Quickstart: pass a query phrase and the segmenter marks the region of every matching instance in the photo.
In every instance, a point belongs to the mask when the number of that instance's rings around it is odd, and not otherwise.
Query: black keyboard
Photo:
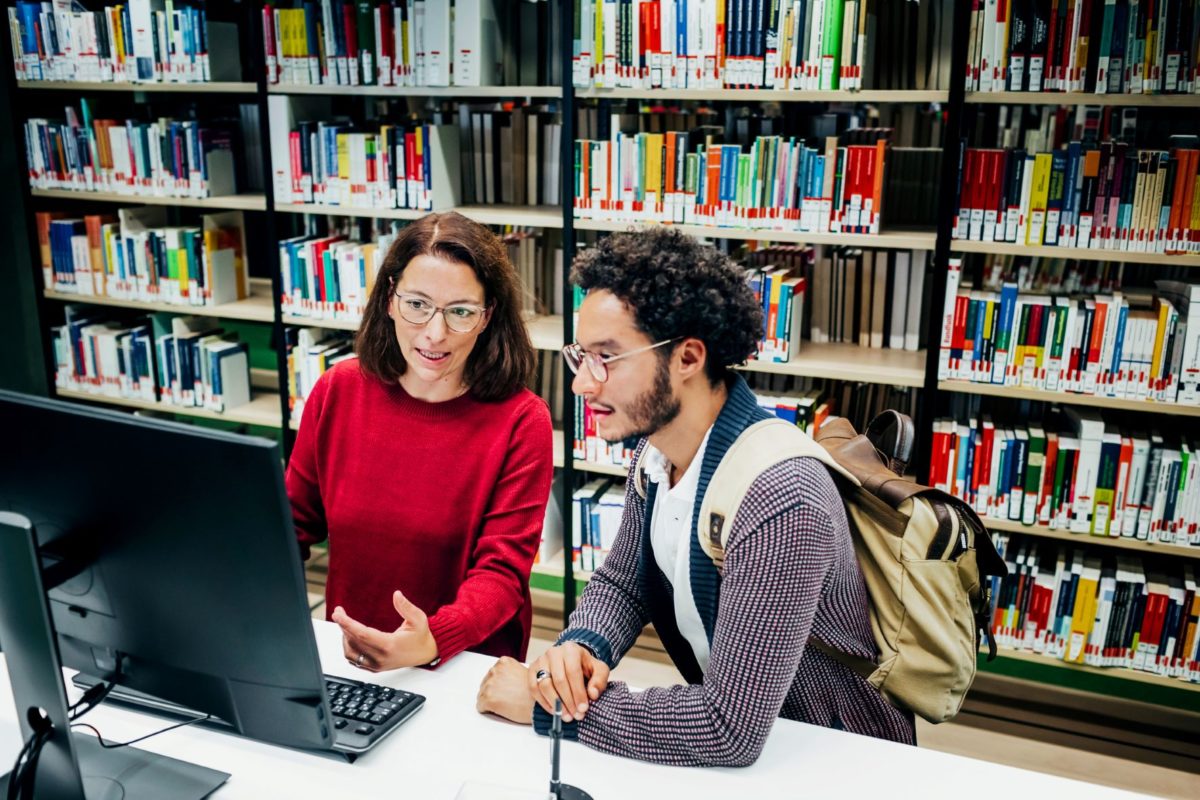
[[[333,751],[345,754],[352,760],[357,755],[368,751],[421,708],[426,697],[397,689],[324,674],[330,710],[334,720],[334,738]],[[201,712],[128,688],[116,686],[106,700],[186,718],[204,717]],[[99,682],[97,678],[79,673],[71,681],[78,687],[85,690]],[[211,717],[197,724],[227,729],[233,727],[219,718]]]
[[[326,687],[330,710],[333,715],[336,741],[335,749],[351,752],[360,752],[368,750],[421,707],[425,700],[423,696],[397,689],[326,675]]]

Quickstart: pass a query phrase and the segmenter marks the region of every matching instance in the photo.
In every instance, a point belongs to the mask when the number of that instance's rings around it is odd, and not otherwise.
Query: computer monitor
[[[334,734],[326,715],[325,688],[309,613],[302,565],[284,486],[280,450],[273,441],[0,391],[0,512],[13,512],[32,521],[61,664],[218,717],[248,737],[294,747],[329,750]],[[18,643],[5,631],[6,654],[11,667]]]

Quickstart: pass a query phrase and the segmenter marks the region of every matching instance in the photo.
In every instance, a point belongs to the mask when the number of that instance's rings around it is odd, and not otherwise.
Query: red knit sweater
[[[363,373],[354,359],[338,364],[319,379],[304,407],[302,423],[287,470],[286,486],[303,555],[307,559],[310,545],[328,538],[330,558],[326,591],[327,615],[340,604],[352,618],[380,630],[392,631],[403,622],[393,607],[392,594],[397,588],[426,613],[443,661],[466,649],[497,656],[525,657],[531,626],[529,573],[539,542],[552,476],[552,423],[546,403],[526,389],[501,402],[484,403],[468,395],[442,403],[427,403]]]

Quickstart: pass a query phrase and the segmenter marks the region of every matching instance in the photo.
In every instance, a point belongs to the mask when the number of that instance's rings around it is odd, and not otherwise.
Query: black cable
[[[68,709],[68,721],[72,722],[81,717],[97,706],[101,702],[115,689],[115,682],[95,684],[86,691],[80,699]]]
[[[53,735],[54,727],[51,721],[45,717],[37,717],[35,732],[19,753],[10,775],[6,800],[16,800],[33,797],[37,765],[42,749]],[[79,700],[68,708],[68,722],[78,719],[94,708],[113,690],[115,684],[110,682],[97,684],[88,689]]]
[[[7,796],[7,800],[16,800],[33,797],[36,768],[42,747],[53,735],[54,727],[48,718],[38,717],[37,727],[33,735],[20,752],[10,774]]]
[[[115,749],[132,745],[170,731],[212,719],[212,715],[205,715],[170,726],[132,740],[121,743],[106,742],[98,729],[88,723],[78,723],[71,725],[71,728],[86,728],[94,733],[101,747],[107,749]]]

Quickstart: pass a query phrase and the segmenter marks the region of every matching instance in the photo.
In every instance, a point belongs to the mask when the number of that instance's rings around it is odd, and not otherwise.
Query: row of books
[[[1022,535],[992,534],[998,551],[1008,564],[1008,575],[992,579],[992,628],[999,647],[1036,653],[1070,663],[1131,669],[1192,682],[1200,681],[1200,596],[1193,564],[1164,564],[1128,555],[1103,556],[1061,543],[1035,540]]]
[[[463,104],[458,106],[459,140],[461,144],[461,199],[466,203],[489,205],[500,203],[522,206],[558,205],[560,201],[562,127],[560,113],[544,106],[480,107]]]
[[[952,17],[949,3],[925,2],[919,7],[888,3],[871,4],[863,0],[789,0],[767,3],[756,0],[577,0],[572,75],[576,87],[660,88],[681,89],[756,88],[821,91],[873,88],[932,88],[947,74]],[[909,80],[901,86],[879,85],[886,72]],[[906,39],[894,35],[902,30]]]
[[[1102,294],[1070,296],[1020,293],[1015,283],[1005,283],[1000,292],[959,288],[960,264],[953,258],[950,264],[938,365],[938,378],[1132,400],[1146,400],[1192,406],[1200,405],[1200,323],[1194,318],[1200,306],[1200,285],[1157,280],[1153,299],[1116,292]]]
[[[33,188],[115,193],[132,196],[198,198],[237,194],[240,181],[235,166],[242,139],[238,121],[216,119],[203,121],[162,117],[150,122],[128,119],[92,119],[86,100],[82,103],[82,118],[71,106],[66,109],[65,123],[42,118],[29,119],[23,127],[29,185]]]
[[[548,80],[544,65],[538,62],[536,51],[552,33],[549,2],[508,3],[498,0],[389,0],[305,0],[291,4],[286,0],[262,7],[267,83],[313,85],[370,85],[403,87],[484,86],[500,82],[510,72],[516,83],[540,84]],[[506,69],[506,62],[517,62]]]
[[[1019,292],[1055,295],[1069,295],[1106,293],[1121,290],[1126,284],[1126,272],[1149,274],[1159,276],[1173,271],[1186,276],[1186,267],[1131,266],[1122,262],[1082,260],[1058,257],[1047,257],[1006,254],[967,254],[955,263],[959,285],[1000,293],[1006,283],[1014,283]],[[1128,287],[1135,293],[1139,290],[1132,282]]]
[[[90,12],[70,3],[20,0],[7,10],[16,78],[23,81],[144,82],[190,83],[239,79],[241,72],[235,24],[208,20],[205,0],[165,3],[161,0],[136,0]]]
[[[981,0],[972,4],[966,84],[967,91],[1065,91],[1110,94],[1192,93],[1200,91],[1200,12],[1194,0],[1012,0]]]
[[[271,153],[275,200],[281,203],[309,203],[377,209],[409,209],[426,211],[460,204],[459,132],[456,126],[407,121],[354,124],[346,119],[297,120],[305,105],[299,98],[275,95],[268,97]]]
[[[1109,422],[1096,410],[1065,407],[1060,414],[1053,410],[1040,421],[1008,421],[985,414],[968,418],[940,418],[934,424],[931,465],[931,484],[970,503],[982,517],[1038,525],[1079,534],[1196,546],[1200,545],[1200,463],[1196,451],[1197,443],[1170,431],[1133,431]]]
[[[929,258],[928,251],[878,250],[844,247],[776,246],[764,248],[770,255],[782,250],[797,250],[803,260],[802,274],[806,275],[809,299],[808,324],[799,326],[803,337],[815,344],[842,342],[871,348],[916,351],[924,345],[924,310],[928,305],[932,283],[926,280]]]
[[[119,209],[118,215],[94,214],[69,219],[64,212],[36,212],[36,217],[45,289],[57,292],[185,306],[213,306],[249,297],[249,276],[246,258],[245,226],[242,212],[236,211],[204,215],[199,226],[167,226],[167,208],[156,206]]]
[[[586,219],[669,222],[743,228],[834,233],[879,233],[881,217],[887,141],[884,137],[866,144],[853,143],[863,132],[852,131],[840,137],[827,137],[818,148],[792,137],[768,136],[756,138],[747,152],[738,144],[718,144],[689,131],[626,134],[616,130],[611,140],[579,140],[575,142],[575,217]]]
[[[285,315],[358,323],[361,319],[380,267],[399,230],[398,224],[386,224],[371,236],[356,239],[354,232],[344,229],[283,239],[278,244],[282,282],[282,310]]]
[[[1096,148],[1076,141],[1050,153],[1021,150],[964,148],[960,159],[959,198],[953,233],[955,239],[1135,252],[1186,254],[1200,252],[1200,154],[1195,136],[1179,137],[1190,146],[1164,150],[1136,149],[1123,142],[1107,142]]]
[[[287,386],[290,416],[293,426],[297,427],[301,422],[305,403],[318,379],[338,362],[354,357],[354,334],[346,332],[317,328],[289,327],[285,328],[287,372]]]
[[[572,570],[593,571],[601,566],[617,535],[624,509],[625,486],[623,481],[602,478],[590,480],[572,494]]]
[[[248,346],[233,333],[226,332],[210,318],[174,317],[167,323],[141,318],[131,320],[114,316],[111,311],[87,306],[69,305],[65,313],[65,324],[50,329],[56,364],[55,383],[57,388],[109,397],[135,399],[170,406],[200,408],[220,413],[251,401]]]

